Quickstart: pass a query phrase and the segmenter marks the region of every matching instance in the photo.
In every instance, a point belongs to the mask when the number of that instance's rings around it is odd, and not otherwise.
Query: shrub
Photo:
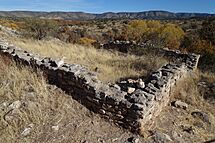
[[[79,44],[85,45],[89,46],[94,44],[95,42],[96,44],[96,40],[84,37],[79,39]]]
[[[206,40],[210,42],[214,45],[215,45],[215,22],[213,21],[208,21],[210,20],[203,22],[202,27],[199,32],[200,38],[204,40]]]
[[[174,24],[162,24],[158,21],[154,20],[144,21],[146,20],[135,20],[130,22],[129,22],[127,27],[124,30],[125,36],[127,33],[129,41],[130,40],[134,40],[139,42],[144,41],[144,42],[149,41],[152,43],[158,44],[162,44],[161,43],[165,46],[169,48],[176,49],[178,49],[185,34],[183,30],[181,28]]]
[[[16,22],[12,20],[2,20],[4,19],[0,20],[0,25],[2,25],[9,28],[16,30],[20,29],[19,28],[19,24]]]
[[[23,34],[27,37],[29,37],[29,36],[35,39],[40,40],[44,38],[49,35],[49,36],[53,36],[55,34],[52,34],[56,31],[57,25],[57,23],[55,21],[51,20],[47,20],[37,19],[29,18],[28,20],[27,18],[25,24],[24,29],[23,29],[25,34]]]
[[[200,67],[199,65],[200,69],[212,72],[213,73],[215,73],[215,61],[214,63],[215,59],[215,53],[207,53],[209,52],[205,53],[205,54],[201,56],[199,63]]]

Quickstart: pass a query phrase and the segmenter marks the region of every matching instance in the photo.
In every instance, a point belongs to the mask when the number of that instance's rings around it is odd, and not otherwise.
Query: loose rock
[[[131,94],[132,93],[136,90],[134,89],[136,88],[128,87],[127,93]]]
[[[10,109],[19,109],[20,108],[22,104],[21,101],[17,100],[18,101],[15,101],[11,104],[9,106]]]
[[[129,137],[125,143],[139,143],[139,138],[135,137],[130,137],[130,139]]]
[[[145,83],[141,80],[143,79],[139,79],[137,83],[137,85],[138,87],[143,89],[145,87]]]
[[[57,124],[56,126],[52,126],[52,128],[54,131],[58,131],[59,130],[59,126]]]
[[[181,108],[185,110],[188,108],[188,104],[179,100],[172,102],[172,105],[177,108]]]
[[[21,134],[21,135],[25,137],[26,136],[30,134],[34,125],[33,124],[29,124],[27,128],[25,128]]]
[[[171,137],[168,135],[164,133],[154,132],[153,139],[155,143],[164,143],[172,141]]]

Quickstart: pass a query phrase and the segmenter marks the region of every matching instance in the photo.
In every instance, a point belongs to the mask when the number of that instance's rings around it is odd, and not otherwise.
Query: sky
[[[77,11],[88,12],[92,13],[115,12],[136,12],[152,10],[162,10],[174,12],[190,12],[211,13],[215,13],[215,0],[0,0],[0,11],[20,10],[37,11],[73,11],[71,12]]]

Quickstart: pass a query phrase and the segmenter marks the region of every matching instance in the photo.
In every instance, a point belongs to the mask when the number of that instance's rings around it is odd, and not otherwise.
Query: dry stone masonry
[[[100,81],[97,77],[95,73],[91,72],[86,68],[80,65],[74,64],[69,64],[65,63],[58,68],[57,61],[51,58],[43,58],[37,55],[32,54],[19,48],[9,45],[4,42],[0,42],[0,54],[14,60],[19,64],[31,67],[36,70],[38,69],[42,71],[47,78],[50,83],[56,85],[61,88],[82,104],[97,113],[99,113],[105,117],[126,128],[132,131],[139,132],[145,129],[147,125],[150,125],[155,117],[160,113],[163,107],[167,105],[170,98],[170,92],[174,87],[178,80],[183,79],[187,73],[195,69],[198,63],[199,55],[189,54],[173,53],[182,59],[181,64],[167,64],[151,74],[151,75],[144,83],[140,78],[137,82],[133,82],[138,86],[131,92],[127,92],[121,89],[120,85],[114,84],[105,84]]]
[[[160,48],[159,48],[155,45],[151,43],[138,43],[134,41],[121,41],[115,40],[117,41],[109,41],[108,43],[102,44],[101,43],[100,48],[107,49],[113,49],[123,53],[127,53],[129,52],[133,54],[139,55],[140,54],[141,56],[141,51],[147,50],[147,52],[155,53],[158,55],[159,55],[172,59],[173,62],[174,60],[174,63],[178,63],[179,64],[184,63],[190,68],[196,68],[196,65],[191,65],[193,64],[197,64],[198,62],[194,60],[198,60],[200,58],[196,58],[197,55],[193,54],[186,54],[181,52],[177,50],[172,50],[164,47]],[[137,50],[139,51],[136,51]]]

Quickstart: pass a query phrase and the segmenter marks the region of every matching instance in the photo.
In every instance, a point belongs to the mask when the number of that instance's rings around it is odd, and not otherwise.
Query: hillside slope
[[[165,11],[154,11],[134,12],[120,12],[118,13],[110,12],[99,14],[88,13],[82,12],[45,12],[25,11],[0,11],[0,16],[3,17],[33,17],[49,19],[59,19],[78,20],[84,20],[103,19],[174,19],[179,19],[197,17],[214,17],[215,15],[215,14],[201,13],[176,13]]]

